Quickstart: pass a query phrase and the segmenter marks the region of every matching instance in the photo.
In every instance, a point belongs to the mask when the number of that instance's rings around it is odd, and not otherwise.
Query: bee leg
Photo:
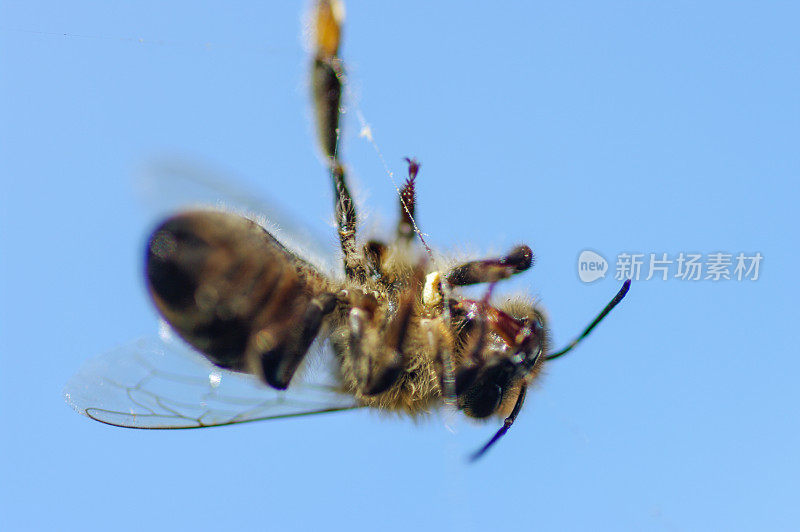
[[[344,258],[344,269],[347,277],[362,282],[366,279],[366,274],[360,254],[357,249],[356,234],[357,217],[354,202],[346,185],[344,168],[337,162],[331,173],[333,177],[336,198],[335,213],[341,247]]]
[[[411,287],[403,292],[399,300],[397,310],[385,329],[382,346],[376,357],[371,361],[370,368],[363,390],[366,395],[376,395],[384,392],[396,382],[402,371],[405,364],[406,358],[403,345],[407,335],[414,307],[415,295],[415,288]]]
[[[397,229],[397,241],[408,243],[414,238],[415,230],[415,223],[414,219],[416,202],[415,187],[415,180],[421,165],[414,159],[405,158],[408,164],[408,178],[400,192],[400,218]]]
[[[456,380],[455,375],[456,371],[455,364],[452,353],[454,343],[448,329],[441,327],[441,322],[430,320],[421,320],[421,327],[427,339],[429,348],[434,355],[437,372],[440,376],[440,384],[444,401],[447,406],[456,409]]]
[[[367,396],[375,395],[384,391],[396,380],[399,370],[395,371],[397,355],[390,352],[385,352],[376,337],[375,331],[368,325],[372,318],[363,308],[353,307],[348,315],[349,327],[349,351],[357,388],[363,394]]]
[[[355,373],[359,381],[364,381],[363,375],[364,371],[362,367],[364,362],[364,352],[363,347],[366,323],[368,320],[365,310],[358,308],[352,308],[349,313],[348,317],[349,331],[349,351],[355,366]]]
[[[325,155],[331,159],[336,159],[339,136],[340,107],[343,69],[338,53],[341,37],[341,25],[343,16],[340,3],[336,1],[320,0],[317,4],[314,16],[315,32],[315,49],[311,72],[311,81],[312,97],[315,110],[318,142]]]
[[[381,241],[371,240],[364,245],[363,252],[364,256],[367,260],[372,274],[381,277],[383,274],[383,262],[386,257],[388,249],[387,245]]]
[[[421,260],[414,269],[405,288],[398,296],[397,309],[385,328],[381,357],[374,366],[374,371],[365,389],[368,396],[382,393],[390,388],[398,379],[406,365],[407,355],[403,347],[411,326],[411,320],[419,293],[422,289],[425,270],[425,261]]]
[[[351,306],[348,316],[348,350],[350,355],[347,359],[358,391],[366,396],[372,396],[385,392],[397,381],[405,366],[406,356],[403,349],[405,340],[408,335],[418,291],[421,287],[424,270],[421,263],[411,276],[411,281],[398,297],[396,310],[384,324],[375,323],[378,303],[375,297],[360,290],[354,289],[343,291],[341,295]]]
[[[363,281],[366,276],[356,244],[356,230],[357,218],[355,204],[347,186],[345,169],[340,159],[339,140],[341,136],[339,127],[342,84],[344,73],[343,65],[338,55],[340,40],[342,17],[342,9],[340,3],[335,1],[320,1],[317,6],[315,15],[316,35],[316,48],[311,70],[311,86],[316,118],[318,142],[326,158],[334,189],[335,203],[335,215],[341,246],[344,256],[344,269],[348,277]]]
[[[370,326],[374,318],[378,303],[374,296],[357,289],[342,291],[341,296],[351,307],[348,316],[348,347],[349,357],[346,358],[349,362],[358,390],[367,395],[370,395],[364,391],[370,388],[373,361],[371,355],[379,351],[380,344],[377,340],[376,327]]]
[[[251,350],[255,349],[255,362],[258,370],[257,374],[268,384],[277,389],[286,389],[321,327],[324,317],[334,310],[336,303],[336,297],[328,292],[311,299],[306,306],[293,313],[287,313],[288,319],[268,329],[256,333]],[[291,331],[282,338],[276,341],[279,330]]]
[[[533,262],[533,254],[531,248],[525,245],[521,245],[512,249],[510,253],[504,257],[472,261],[457,266],[448,272],[446,279],[451,286],[459,286],[498,281],[509,277],[514,274],[525,271],[531,267]]]

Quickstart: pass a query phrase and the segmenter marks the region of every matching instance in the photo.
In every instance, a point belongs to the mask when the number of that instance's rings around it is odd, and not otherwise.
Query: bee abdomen
[[[146,274],[149,290],[158,310],[181,337],[219,366],[240,371],[250,371],[275,387],[285,388],[319,330],[323,317],[333,309],[333,302],[317,293],[324,288],[321,276],[287,250],[263,228],[250,220],[233,214],[215,211],[192,211],[169,218],[155,230],[148,243],[146,262]]]

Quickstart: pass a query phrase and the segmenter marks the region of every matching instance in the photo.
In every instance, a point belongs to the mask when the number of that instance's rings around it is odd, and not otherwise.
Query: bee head
[[[544,313],[530,301],[510,300],[505,303],[502,310],[491,305],[486,301],[463,300],[451,300],[451,310],[461,343],[461,367],[456,377],[456,393],[459,398],[459,405],[467,415],[477,418],[484,418],[493,415],[507,415],[519,396],[521,387],[535,377],[539,371],[548,347],[548,332]]]

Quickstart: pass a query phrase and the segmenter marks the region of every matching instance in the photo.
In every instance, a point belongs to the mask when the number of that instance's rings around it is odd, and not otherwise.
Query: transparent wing
[[[336,255],[337,245],[332,227],[328,239],[298,222],[296,218],[289,215],[273,201],[235,184],[235,180],[207,165],[174,157],[150,160],[142,166],[136,176],[136,189],[146,204],[159,218],[173,214],[178,210],[190,207],[209,206],[238,213],[255,221],[264,227],[291,251],[307,260],[325,274],[336,274],[339,260]]]
[[[146,429],[177,429],[206,427],[346,410],[358,407],[352,397],[335,391],[335,384],[323,359],[324,349],[317,346],[317,353],[298,382],[293,382],[288,391],[276,391],[251,376],[219,369],[177,339],[146,338],[138,340],[87,362],[63,389],[66,400],[78,412],[100,422],[123,427]]]

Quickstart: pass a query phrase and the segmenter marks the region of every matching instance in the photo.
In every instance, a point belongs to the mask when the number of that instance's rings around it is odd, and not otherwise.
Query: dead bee
[[[214,210],[193,210],[170,217],[153,232],[146,249],[146,283],[157,309],[175,332],[216,367],[254,376],[278,392],[260,388],[265,399],[242,403],[246,407],[209,407],[209,401],[222,401],[218,388],[223,372],[206,368],[207,377],[196,380],[162,369],[157,346],[140,346],[109,358],[103,368],[84,370],[67,388],[68,399],[91,418],[117,425],[145,428],[172,428],[216,425],[365,406],[416,415],[447,403],[473,418],[506,417],[503,426],[474,457],[478,457],[508,430],[520,411],[530,382],[538,375],[544,362],[562,356],[580,342],[626,294],[629,281],[575,341],[559,351],[551,352],[547,324],[542,311],[525,298],[510,299],[495,307],[490,300],[494,284],[531,268],[534,256],[529,246],[519,245],[502,257],[471,261],[441,270],[415,223],[415,182],[421,165],[408,158],[408,177],[399,196],[399,222],[392,242],[358,242],[356,207],[348,188],[345,166],[339,158],[340,113],[345,68],[338,54],[342,17],[339,2],[321,0],[315,8],[315,53],[310,72],[319,144],[327,162],[335,198],[335,216],[343,260],[344,278],[325,274],[254,221],[236,214]],[[328,343],[335,359],[328,388],[311,388],[302,378],[304,359],[314,343]],[[106,407],[91,395],[99,371],[112,372],[120,362],[132,362],[140,375],[126,384],[102,375],[100,385],[116,386],[127,398],[127,407]],[[203,388],[199,399],[169,400],[170,392],[150,387],[159,380]],[[459,287],[487,283],[485,296],[475,301],[459,295]]]

